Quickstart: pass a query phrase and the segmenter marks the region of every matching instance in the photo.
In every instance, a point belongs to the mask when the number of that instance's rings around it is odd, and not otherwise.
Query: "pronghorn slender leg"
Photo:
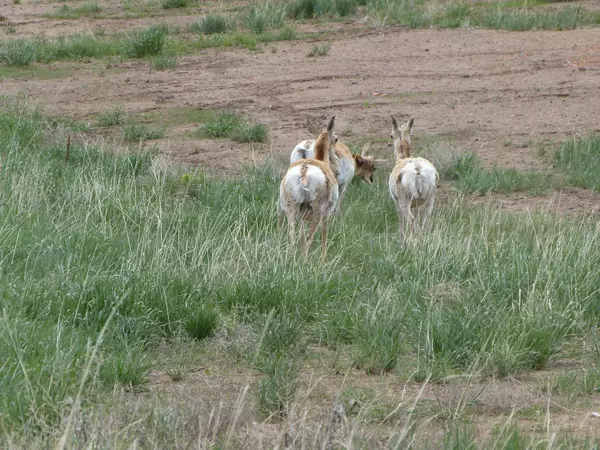
[[[279,213],[277,229],[280,232],[283,225],[283,222],[285,217],[285,213],[284,211],[280,211]]]
[[[421,214],[422,214],[421,219],[421,229],[424,229],[425,225],[426,224],[428,219],[431,215],[434,207],[435,195],[432,195],[428,200]]]
[[[327,217],[323,218],[321,226],[322,228],[321,232],[322,236],[321,237],[322,241],[321,246],[321,254],[322,260],[325,260],[327,255],[327,232],[326,228],[327,222]]]
[[[300,248],[302,253],[307,253],[306,230],[305,219],[303,216],[300,220],[300,222],[299,229],[300,227],[299,233],[300,237],[299,238]]]
[[[340,190],[339,200],[338,201],[336,213],[338,216],[342,214],[342,207],[341,207],[345,192],[345,188],[342,192],[342,190]]]
[[[294,211],[289,209],[286,213],[288,222],[288,228],[290,244],[293,245],[296,237],[295,228],[296,215]]]
[[[410,215],[411,215],[410,210],[410,206],[400,204],[398,199],[396,204],[399,222],[399,234],[401,239],[405,237],[407,226],[410,228],[410,222],[411,224]]]
[[[307,247],[306,252],[305,254],[308,255],[308,252],[311,246],[317,227],[319,223],[322,219],[320,217],[314,216],[313,216],[310,227],[308,238],[308,243]]]

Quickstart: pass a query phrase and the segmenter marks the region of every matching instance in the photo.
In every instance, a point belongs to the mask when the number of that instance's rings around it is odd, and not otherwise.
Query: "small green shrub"
[[[205,136],[211,138],[219,138],[228,136],[230,133],[240,125],[241,121],[240,117],[233,113],[225,111],[221,111],[211,120],[205,122],[202,129]]]
[[[457,156],[449,166],[438,168],[442,178],[453,180],[458,187],[467,192],[478,192],[482,194],[490,192],[501,192],[506,193],[522,191],[537,193],[560,186],[560,179],[555,175],[548,173],[528,171],[519,171],[515,169],[508,169],[494,168],[490,170],[483,168],[474,154],[470,153]]]
[[[153,139],[162,139],[165,135],[165,129],[156,129],[152,130],[142,124],[138,123],[130,123],[123,130],[125,140],[135,141]]]
[[[465,3],[452,3],[445,5],[441,13],[436,16],[433,21],[436,25],[446,28],[456,28],[469,25],[472,13],[471,6]]]
[[[283,27],[285,23],[286,11],[285,6],[267,2],[263,4],[256,4],[252,6],[245,17],[244,22],[250,31],[257,34],[261,34],[268,29],[275,28],[279,28]]]
[[[234,141],[241,142],[264,142],[267,138],[268,134],[267,127],[262,124],[249,124],[245,123],[234,129],[231,133],[231,137]]]
[[[295,29],[286,25],[279,30],[278,36],[278,40],[287,41],[291,40],[295,40],[297,38],[297,34]]]
[[[311,50],[308,54],[307,57],[323,56],[327,55],[331,47],[329,43],[325,43],[327,44],[314,44]]]
[[[100,126],[106,127],[110,127],[114,126],[119,125],[124,121],[125,117],[125,111],[122,105],[117,105],[112,108],[101,113],[98,118],[98,122]]]
[[[482,21],[484,26],[490,28],[505,29],[513,31],[540,30],[563,30],[574,29],[581,25],[588,23],[592,23],[595,19],[594,14],[585,11],[579,6],[571,7],[567,7],[557,10],[532,10],[528,9],[520,10],[512,10],[501,5],[495,8],[490,8],[486,13]]]
[[[354,0],[335,0],[334,5],[334,9],[336,14],[341,17],[345,17],[355,13],[357,8],[361,2]]]
[[[73,8],[65,4],[64,4],[58,9],[54,12],[46,15],[46,16],[57,18],[70,19],[74,19],[78,18],[82,16],[95,16],[102,11],[102,7],[98,3],[94,2],[88,2],[77,8]]]
[[[213,307],[207,306],[197,308],[196,310],[188,312],[185,326],[186,332],[193,338],[197,340],[202,340],[212,335],[218,324],[218,314]]]
[[[33,62],[36,56],[36,46],[33,40],[27,39],[15,39],[13,40],[5,41],[0,49],[0,61],[9,66],[24,67],[28,66],[32,62]]]
[[[157,55],[161,53],[164,47],[168,30],[166,26],[156,25],[143,30],[137,31],[130,36],[125,49],[125,53],[130,57],[139,58],[147,56]]]
[[[188,31],[207,35],[216,34],[222,34],[232,30],[234,27],[232,22],[227,18],[220,15],[215,15],[211,14],[203,18],[197,22],[193,23],[188,26]]]
[[[189,0],[162,0],[161,5],[163,9],[185,8],[189,6]]]
[[[103,363],[100,367],[99,376],[100,381],[109,388],[113,388],[117,383],[129,389],[138,389],[144,386],[148,381],[148,375],[149,363],[143,348],[138,347],[130,348],[122,348],[125,346],[118,346],[117,349],[105,357]]]
[[[177,57],[172,57],[160,55],[152,59],[152,65],[153,69],[162,70],[175,67],[177,64]]]
[[[558,148],[554,154],[554,165],[565,172],[569,182],[573,185],[596,190],[600,189],[600,136],[597,135],[585,138],[569,140]]]
[[[259,410],[266,415],[283,415],[290,405],[294,398],[298,385],[298,369],[294,360],[281,357],[275,359],[271,369],[267,377],[259,382],[257,392]]]

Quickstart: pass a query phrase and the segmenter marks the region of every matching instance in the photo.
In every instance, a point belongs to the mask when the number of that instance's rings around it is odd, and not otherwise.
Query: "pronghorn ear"
[[[307,126],[309,133],[316,137],[320,134],[320,131],[319,130],[311,120],[308,116],[307,119]]]
[[[411,117],[408,123],[409,132],[412,137],[414,126],[414,117]]]
[[[365,144],[362,149],[361,156],[365,157],[366,156],[368,155],[368,151],[369,152],[372,145],[372,142],[369,142]]]
[[[331,135],[329,136],[333,135],[333,131],[335,122],[335,116],[332,116],[329,122],[327,128],[327,132]]]
[[[392,117],[391,116],[392,120],[393,131],[398,131],[399,128],[398,123],[395,117],[393,115]]]

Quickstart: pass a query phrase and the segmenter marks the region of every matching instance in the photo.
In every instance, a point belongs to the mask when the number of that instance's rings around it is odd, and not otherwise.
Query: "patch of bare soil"
[[[235,436],[234,441],[243,448],[274,448],[288,442],[287,448],[315,448],[323,445],[333,428],[331,439],[345,448],[388,448],[405,430],[414,433],[415,448],[440,448],[450,426],[472,421],[478,444],[489,443],[494,431],[510,424],[516,424],[524,435],[542,439],[554,434],[580,439],[600,437],[597,418],[590,413],[600,409],[600,397],[581,398],[576,401],[546,394],[543,387],[565,368],[558,363],[541,372],[516,378],[502,379],[459,377],[440,383],[407,381],[394,372],[375,377],[356,369],[336,370],[328,359],[333,357],[328,350],[316,349],[319,361],[308,362],[302,367],[297,395],[285,418],[269,417],[259,412],[256,400],[257,382],[265,377],[242,365],[229,362],[227,357],[216,357],[212,346],[212,356],[197,369],[175,382],[165,372],[153,371],[148,392],[138,395],[136,401],[151,404],[159,397],[195,413],[191,420],[202,425],[197,440],[207,443],[218,436]],[[340,420],[332,426],[332,417],[337,414]]]
[[[515,211],[519,212],[530,211],[542,211],[570,216],[595,216],[600,215],[600,205],[598,194],[584,189],[576,188],[567,188],[545,196],[540,195],[534,196],[521,193],[515,193],[507,195],[494,194],[489,194],[485,196],[473,196],[472,201],[476,203],[489,203],[494,204],[508,211]]]

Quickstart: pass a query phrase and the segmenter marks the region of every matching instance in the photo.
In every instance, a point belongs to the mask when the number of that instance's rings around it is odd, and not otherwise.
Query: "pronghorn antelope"
[[[280,185],[280,217],[279,222],[281,226],[284,215],[287,216],[290,238],[293,242],[295,235],[295,226],[296,220],[300,220],[300,243],[304,253],[308,254],[317,226],[321,222],[322,240],[322,257],[326,258],[326,225],[328,216],[335,212],[339,197],[339,188],[331,162],[336,161],[335,150],[335,137],[333,132],[335,115],[330,120],[326,129],[319,134],[314,147],[315,151],[314,159],[302,159],[291,164]],[[309,239],[305,239],[304,221],[310,222]]]
[[[399,128],[397,120],[392,116],[392,136],[396,158],[396,164],[390,175],[389,182],[390,194],[395,203],[399,219],[399,227],[400,235],[403,236],[407,221],[410,233],[412,233],[415,219],[411,209],[418,208],[420,216],[420,222],[417,226],[423,229],[433,209],[437,187],[438,175],[437,171],[431,162],[421,157],[411,157],[411,137],[414,126],[414,117]]]
[[[361,154],[352,154],[348,147],[339,141],[335,135],[335,151],[337,158],[338,169],[335,174],[338,182],[340,194],[337,211],[341,214],[341,204],[347,187],[355,176],[362,178],[366,183],[371,184],[373,180],[373,174],[375,170],[375,163],[383,161],[367,155],[372,143],[366,144],[363,148]],[[290,156],[290,164],[302,159],[307,159],[314,158],[316,139],[308,139],[297,144]],[[309,132],[314,136],[318,136],[318,130],[310,120],[307,121]]]

